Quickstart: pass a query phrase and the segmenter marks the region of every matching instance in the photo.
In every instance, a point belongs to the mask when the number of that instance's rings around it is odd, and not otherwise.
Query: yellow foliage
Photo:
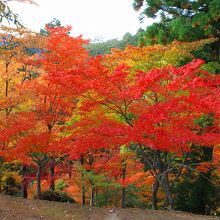
[[[5,172],[2,177],[1,180],[3,184],[4,185],[5,185],[8,178],[13,178],[15,180],[15,184],[20,184],[21,182],[21,177],[18,173],[13,171],[14,172]]]
[[[182,42],[174,41],[169,45],[164,46],[162,45],[157,45],[145,47],[137,47],[129,45],[123,50],[116,49],[112,49],[112,53],[105,56],[105,63],[108,68],[112,70],[120,64],[124,64],[132,68],[134,71],[137,70],[147,71],[153,68],[158,67],[158,68],[173,65],[175,66],[186,59],[193,58],[192,51],[195,51],[204,46],[205,44],[209,44],[217,40],[216,38],[209,38],[211,39],[206,39],[193,42]]]

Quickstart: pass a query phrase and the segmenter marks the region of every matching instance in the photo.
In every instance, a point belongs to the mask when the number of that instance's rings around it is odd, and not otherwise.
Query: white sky
[[[20,18],[27,27],[35,31],[38,31],[54,18],[60,19],[62,25],[72,25],[72,33],[74,36],[82,34],[84,38],[88,38],[93,39],[97,37],[101,37],[106,40],[109,39],[122,37],[125,33],[129,32],[135,34],[139,27],[144,28],[152,23],[152,19],[145,19],[145,24],[140,24],[138,17],[139,13],[134,11],[132,6],[133,0],[35,0],[39,5],[38,7],[33,5],[12,2],[9,6],[18,14]]]

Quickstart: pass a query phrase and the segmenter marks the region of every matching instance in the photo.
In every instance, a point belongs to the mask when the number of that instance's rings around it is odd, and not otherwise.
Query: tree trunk
[[[122,188],[122,194],[121,207],[124,208],[126,207],[126,189],[124,185]],[[126,175],[126,162],[123,158],[122,163],[122,176],[123,182],[124,182]]]
[[[51,158],[50,165],[50,190],[55,191],[55,159],[53,158]]]
[[[92,181],[91,186],[91,191],[90,202],[90,206],[95,206],[94,195],[95,191],[94,190],[94,185]]]
[[[21,171],[22,173],[22,179],[21,190],[22,196],[23,198],[27,198],[28,196],[27,190],[28,184],[28,182],[26,176],[27,169],[26,165],[22,165]]]
[[[99,198],[98,194],[98,190],[96,188],[95,192],[96,198],[96,204],[99,208],[100,206]]]
[[[3,170],[3,161],[4,161],[3,157],[0,156],[0,194],[2,191],[2,184]],[[4,144],[4,143],[3,142],[3,144]]]
[[[107,207],[108,203],[108,184],[105,191],[105,204]]]
[[[122,189],[122,203],[121,207],[124,208],[126,207],[126,190],[124,186]]]
[[[174,207],[174,202],[172,197],[172,193],[170,187],[169,181],[168,178],[168,174],[166,174],[165,173],[164,178],[161,182],[161,185],[163,189],[166,194],[166,196],[164,204],[164,208],[170,206],[170,209],[173,209]]]
[[[2,183],[1,185],[2,180],[1,182],[1,175],[0,177],[0,194],[2,191],[2,185],[1,187]]]
[[[95,188],[95,185],[93,179],[93,173],[90,178],[91,186],[91,191],[90,202],[90,206],[95,206],[94,197],[95,190],[94,192]],[[89,164],[91,167],[94,161],[93,155],[91,154],[89,154]]]
[[[72,177],[72,165],[70,160],[69,162],[69,171],[68,173],[69,177],[69,181]]]
[[[157,150],[155,150],[154,153],[154,158],[153,167],[158,170],[158,174],[156,174],[157,176],[155,177],[155,181],[152,187],[152,209],[158,209],[157,202],[158,202],[157,198],[157,194],[160,184],[160,180],[159,176],[163,171],[164,165],[162,160],[161,159],[161,151]]]
[[[41,163],[37,164],[37,171],[36,175],[37,187],[37,199],[40,199],[41,197],[41,164],[39,164]]]
[[[80,157],[80,163],[82,167],[80,168],[82,168],[81,175],[81,182],[82,180],[81,189],[81,204],[84,205],[85,205],[85,192],[84,177],[84,168],[83,167],[84,163],[84,159],[82,154]]]
[[[163,203],[163,208],[165,208],[166,209],[169,205],[169,200],[167,196],[166,194],[166,196]]]
[[[157,179],[155,177],[155,181],[152,186],[152,209],[157,210],[158,209],[157,202],[158,202],[157,198],[157,194],[159,187],[159,183]]]

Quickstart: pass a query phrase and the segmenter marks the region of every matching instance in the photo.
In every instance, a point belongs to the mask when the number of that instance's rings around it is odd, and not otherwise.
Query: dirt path
[[[189,213],[175,212],[161,211],[157,211],[137,209],[122,209],[92,208],[88,206],[82,206],[78,204],[73,204],[53,202],[45,201],[29,200],[1,195],[0,196],[0,220],[209,220],[214,219],[216,220],[220,218],[188,214]]]
[[[116,213],[111,213],[113,214],[109,214],[109,216],[105,217],[105,219],[103,220],[120,220],[117,215]]]

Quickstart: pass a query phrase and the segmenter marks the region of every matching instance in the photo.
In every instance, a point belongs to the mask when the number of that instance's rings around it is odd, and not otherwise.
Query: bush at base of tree
[[[198,214],[206,214],[206,206],[210,207],[210,211],[216,211],[219,201],[219,180],[217,176],[213,176],[212,178],[206,174],[194,175],[196,174],[192,172],[188,172],[188,173],[182,182],[178,184],[176,190],[177,194],[176,201],[176,209],[178,210],[195,213]]]
[[[58,202],[62,202],[75,203],[75,200],[70,196],[66,193],[62,192],[47,190],[49,191],[46,191],[42,192],[40,199],[43,200],[54,201]],[[36,199],[36,195],[34,198]]]

